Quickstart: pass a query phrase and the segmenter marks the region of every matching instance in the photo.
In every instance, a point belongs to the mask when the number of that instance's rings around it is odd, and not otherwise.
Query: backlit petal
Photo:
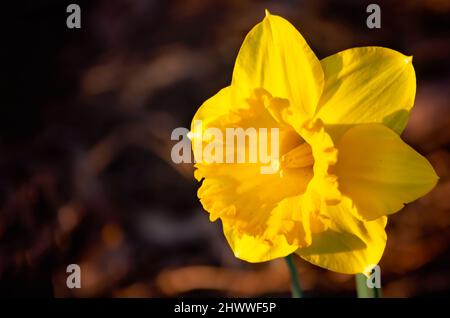
[[[366,272],[368,266],[372,266],[377,264],[381,258],[386,244],[386,234],[384,229],[387,221],[386,216],[373,221],[364,221],[360,220],[355,216],[356,212],[349,198],[343,197],[342,201],[336,205],[327,207],[327,213],[330,219],[327,231],[320,232],[312,234],[312,244],[307,247],[298,249],[296,252],[301,257],[315,265],[337,272],[349,274],[361,273]]]
[[[263,88],[270,92],[273,96],[288,99],[291,107],[291,111],[308,118],[307,114],[313,115],[323,89],[323,72],[319,61],[302,36],[289,22],[278,16],[268,14],[263,21],[255,26],[246,37],[237,58],[233,73],[232,86],[236,86],[241,96],[247,96],[254,88]]]
[[[379,47],[363,47],[345,50],[320,61],[325,75],[325,83],[324,90],[319,103],[317,116],[323,120],[327,126],[340,125],[331,129],[333,133],[335,129],[337,134],[342,133],[350,125],[364,123],[382,123],[400,134],[405,127],[409,116],[409,112],[413,106],[416,89],[416,81],[414,69],[412,65],[412,58],[390,49]]]
[[[286,256],[294,252],[300,246],[306,246],[311,243],[311,233],[309,220],[304,220],[307,222],[297,222],[292,219],[293,211],[299,209],[300,202],[298,196],[284,199],[271,208],[270,215],[266,215],[264,227],[262,230],[254,232],[247,230],[243,231],[234,223],[226,219],[222,219],[224,232],[226,238],[236,257],[251,262],[263,262]],[[258,218],[258,215],[262,215],[265,213],[264,209],[254,211],[254,218]]]
[[[336,165],[336,172],[341,191],[353,200],[360,215],[365,219],[372,220],[384,215],[391,214],[401,209],[405,204],[417,199],[430,191],[435,185],[438,178],[431,165],[426,159],[401,140],[397,134],[388,128],[380,124],[369,124],[357,126],[349,130],[341,139],[338,145],[338,161]]]

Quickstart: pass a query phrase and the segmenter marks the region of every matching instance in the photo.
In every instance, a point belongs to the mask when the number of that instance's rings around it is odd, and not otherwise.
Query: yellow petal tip
[[[404,60],[405,64],[407,64],[412,62],[413,56],[407,56]]]
[[[265,16],[268,17],[271,15],[268,9],[265,9]]]

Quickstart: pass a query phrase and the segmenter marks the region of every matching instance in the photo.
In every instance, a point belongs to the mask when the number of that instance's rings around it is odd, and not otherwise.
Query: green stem
[[[357,294],[358,298],[381,298],[382,296],[381,288],[371,288],[367,287],[366,280],[367,282],[367,277],[363,274],[357,274],[356,276],[355,274],[356,286]]]
[[[304,296],[303,295],[299,279],[297,270],[294,259],[292,254],[285,257],[289,270],[291,279],[292,297],[293,298],[301,298]]]

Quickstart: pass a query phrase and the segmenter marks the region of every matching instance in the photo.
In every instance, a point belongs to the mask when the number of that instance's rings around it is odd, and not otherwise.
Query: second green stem
[[[289,270],[291,279],[292,297],[293,298],[301,298],[304,296],[303,295],[298,275],[297,267],[296,267],[294,259],[292,254],[285,257]]]

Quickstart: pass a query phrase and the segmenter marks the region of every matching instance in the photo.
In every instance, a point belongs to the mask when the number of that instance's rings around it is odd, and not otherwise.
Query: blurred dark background
[[[386,46],[413,56],[418,86],[415,107],[403,138],[431,161],[441,179],[433,191],[389,219],[387,248],[381,263],[383,291],[386,297],[437,296],[450,294],[450,32],[450,2],[446,0],[400,1],[373,1],[381,6],[381,29],[367,29],[366,22],[368,1],[342,1],[180,0],[174,1],[130,0],[65,1],[59,0],[21,1],[1,5],[0,98],[0,296],[110,297],[235,296],[288,296],[290,287],[287,269],[282,259],[264,264],[249,264],[235,259],[223,237],[219,223],[211,224],[196,197],[197,184],[192,177],[192,165],[173,165],[170,158],[170,132],[177,127],[189,127],[191,118],[201,103],[230,82],[234,60],[246,33],[263,18],[265,8],[288,19],[299,29],[320,59],[350,47],[370,45]],[[354,297],[354,277],[325,271],[298,259],[300,276],[307,296]],[[66,266],[72,263],[81,265],[82,289],[66,288]],[[68,29],[66,7],[71,1],[81,6],[81,29]]]

